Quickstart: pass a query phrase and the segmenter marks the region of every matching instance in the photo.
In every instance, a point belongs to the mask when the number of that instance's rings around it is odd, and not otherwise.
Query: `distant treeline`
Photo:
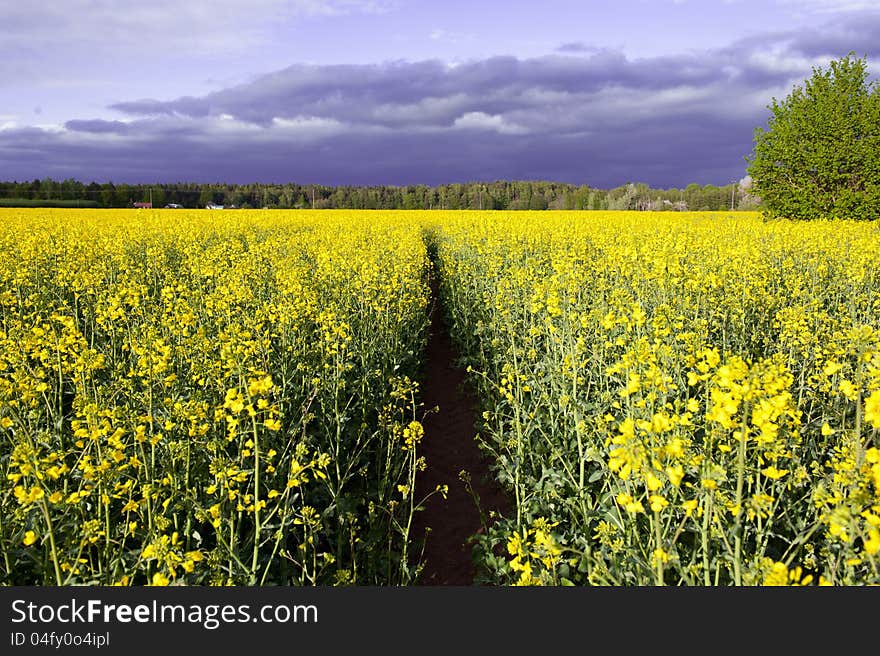
[[[50,207],[79,208],[86,207],[97,208],[102,206],[97,201],[83,200],[66,200],[44,199],[14,198],[0,198],[0,207]]]
[[[333,186],[294,184],[205,184],[183,183],[142,184],[136,185],[92,182],[88,184],[72,179],[57,181],[47,178],[20,182],[0,182],[0,206],[49,206],[123,208],[141,202],[151,202],[154,209],[176,204],[185,208],[201,208],[210,204],[242,208],[388,209],[450,209],[542,210],[555,209],[708,211],[757,208],[761,200],[748,193],[748,184],[734,183],[723,186],[691,184],[684,188],[654,189],[643,183],[632,183],[609,189],[598,189],[587,186],[543,181],[508,181],[457,183],[435,186],[419,185],[397,186]]]

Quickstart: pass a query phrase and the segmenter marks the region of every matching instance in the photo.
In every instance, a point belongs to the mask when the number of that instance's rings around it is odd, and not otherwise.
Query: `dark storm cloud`
[[[72,131],[94,133],[105,133],[124,134],[129,131],[129,124],[121,121],[110,121],[96,119],[92,120],[70,120],[65,123],[65,128]]]
[[[739,147],[730,145],[727,135],[730,131],[749,132],[750,125],[735,122],[671,123],[663,116],[639,122],[628,137],[612,131],[599,131],[586,138],[573,135],[507,134],[475,127],[439,133],[396,131],[369,133],[345,131],[320,138],[280,138],[276,135],[249,137],[246,131],[219,140],[198,132],[158,133],[139,142],[138,147],[107,143],[98,139],[83,140],[34,130],[0,132],[0,169],[12,171],[14,162],[28,161],[31,171],[22,168],[21,180],[44,176],[83,178],[82,169],[89,169],[88,179],[123,181],[291,181],[337,184],[438,184],[454,181],[501,179],[538,179],[583,182],[608,188],[629,180],[672,185],[685,155],[691,172],[686,181],[717,182],[731,178],[726,162],[740,159]]]
[[[630,61],[622,53],[603,51],[587,57],[553,56],[523,60],[512,57],[498,57],[452,66],[436,61],[366,65],[314,66],[296,65],[248,83],[199,98],[183,98],[167,102],[147,100],[115,104],[112,108],[132,115],[175,115],[193,117],[227,114],[263,126],[280,117],[317,116],[353,123],[391,127],[414,126],[450,127],[456,119],[469,112],[481,112],[491,115],[530,110],[543,111],[549,94],[565,95],[572,104],[608,88],[635,89],[648,92],[683,86],[704,86],[718,82],[718,63],[691,56]],[[565,99],[557,97],[554,101],[566,103]]]
[[[0,166],[5,178],[70,177],[117,181],[290,181],[332,184],[409,184],[509,178],[555,180],[609,187],[632,181],[667,187],[698,183],[724,183],[742,177],[756,127],[766,125],[768,103],[808,77],[813,64],[857,50],[871,59],[880,53],[870,38],[880,32],[877,16],[858,16],[832,23],[821,33],[780,33],[744,39],[713,51],[638,59],[577,44],[564,44],[554,55],[537,58],[494,57],[452,66],[439,61],[327,66],[297,65],[203,97],[184,97],[168,101],[148,99],[117,103],[113,109],[128,115],[131,121],[70,120],[60,132],[14,128],[0,129]]]

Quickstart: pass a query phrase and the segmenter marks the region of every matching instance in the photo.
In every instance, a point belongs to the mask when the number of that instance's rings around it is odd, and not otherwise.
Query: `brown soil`
[[[434,283],[430,333],[427,347],[425,376],[422,386],[422,398],[426,411],[439,406],[439,412],[430,412],[424,420],[425,435],[420,449],[428,468],[418,476],[417,487],[418,499],[438,485],[449,485],[447,499],[436,493],[425,504],[424,510],[416,514],[414,521],[416,538],[424,536],[426,527],[431,527],[425,538],[424,565],[420,581],[421,585],[473,585],[476,572],[469,538],[483,530],[480,513],[475,500],[458,474],[464,470],[470,474],[471,486],[478,497],[484,513],[488,517],[492,509],[503,513],[511,506],[504,492],[492,477],[486,459],[476,443],[478,403],[467,383],[465,371],[457,366],[457,354],[453,346]]]

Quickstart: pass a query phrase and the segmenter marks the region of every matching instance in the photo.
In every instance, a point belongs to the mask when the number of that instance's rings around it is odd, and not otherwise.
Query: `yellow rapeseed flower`
[[[875,390],[865,401],[865,406],[864,417],[866,422],[870,423],[873,428],[880,429],[880,390]]]

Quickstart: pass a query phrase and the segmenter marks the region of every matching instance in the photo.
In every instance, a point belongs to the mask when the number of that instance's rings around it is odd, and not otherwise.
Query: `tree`
[[[751,177],[747,175],[739,181],[736,193],[737,197],[736,202],[737,209],[742,210],[753,211],[759,209],[761,204],[761,198],[754,193],[753,185]]]
[[[114,192],[115,196],[114,205],[118,207],[129,207],[132,201],[132,189],[128,184],[122,183],[115,187]]]
[[[161,186],[156,186],[154,187],[148,187],[147,196],[147,200],[151,199],[154,208],[162,208],[166,203],[166,194],[164,188]]]
[[[542,192],[536,192],[531,195],[528,201],[528,209],[533,210],[544,210],[548,209],[548,202]]]
[[[876,219],[880,210],[880,89],[875,82],[868,82],[866,59],[850,55],[831,62],[829,68],[814,67],[812,77],[796,88],[781,102],[775,98],[768,107],[772,112],[767,129],[756,128],[754,154],[748,160],[747,170],[752,180],[752,192],[761,197],[766,215],[772,218],[812,219],[825,218]]]
[[[208,186],[204,186],[201,190],[199,198],[199,206],[203,208],[210,204],[214,202],[214,194],[213,190]]]

